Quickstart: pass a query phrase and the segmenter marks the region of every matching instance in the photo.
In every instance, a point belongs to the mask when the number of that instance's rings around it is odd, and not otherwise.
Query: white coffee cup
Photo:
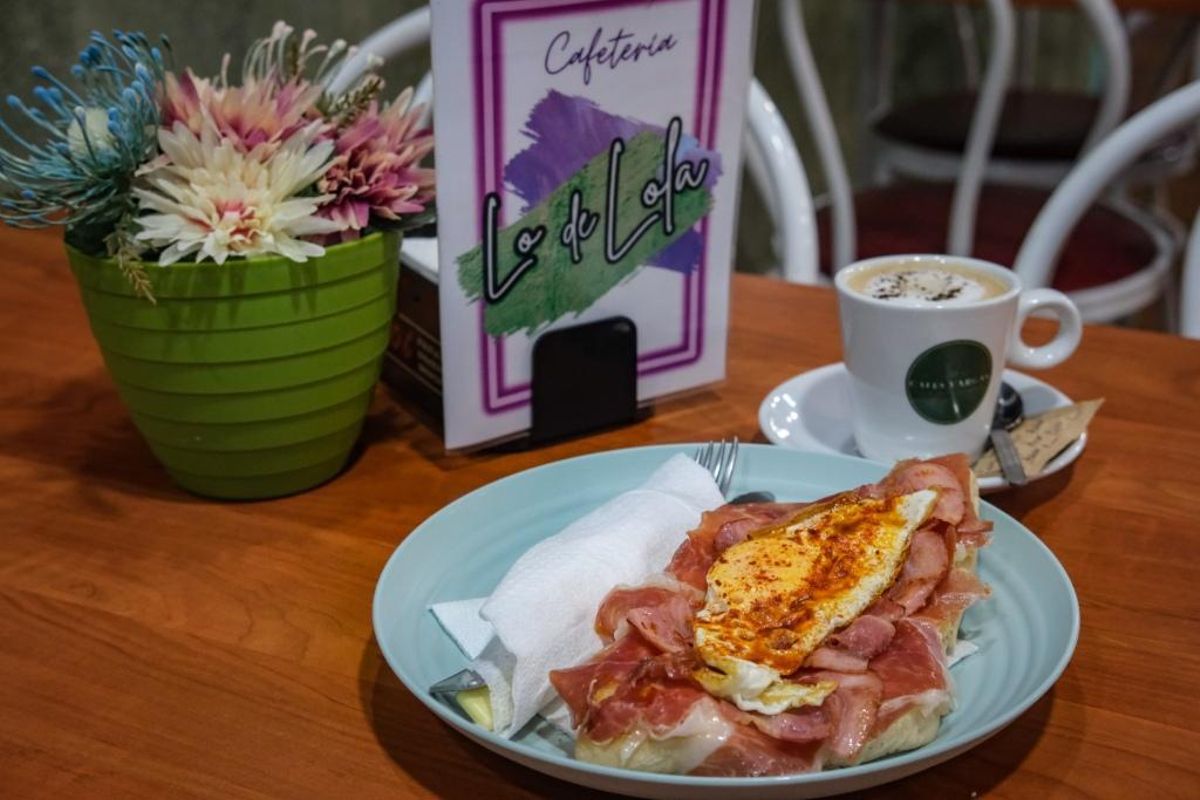
[[[866,457],[886,464],[904,458],[963,452],[973,459],[981,453],[988,438],[1005,362],[1024,368],[1049,368],[1062,362],[1076,350],[1083,332],[1079,310],[1063,293],[1050,289],[1022,290],[1019,278],[1010,270],[983,260],[937,255],[902,255],[860,260],[835,274],[845,361],[850,378],[853,428],[858,449]],[[943,270],[965,277],[969,290],[948,301],[940,301],[944,294],[930,294],[931,300],[905,295],[912,282],[899,284],[878,274],[932,269],[940,271],[929,279],[945,280]],[[1020,332],[1025,319],[1035,311],[1052,313],[1060,322],[1055,339],[1036,348],[1022,342]],[[983,299],[970,299],[977,286]],[[899,298],[889,286],[902,285]],[[861,284],[874,278],[870,292]]]

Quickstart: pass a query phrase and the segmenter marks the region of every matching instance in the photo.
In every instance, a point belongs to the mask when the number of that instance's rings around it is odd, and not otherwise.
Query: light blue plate
[[[373,618],[376,637],[387,662],[410,691],[441,719],[488,749],[528,767],[571,782],[608,791],[649,798],[810,798],[852,791],[898,779],[951,758],[999,731],[1032,705],[1059,677],[1074,651],[1079,631],[1078,603],[1068,575],[1047,547],[1019,522],[985,502],[983,516],[995,522],[993,542],[981,555],[980,572],[993,594],[967,612],[961,634],[979,646],[981,651],[952,668],[959,705],[944,721],[936,739],[925,747],[859,766],[818,773],[768,778],[710,778],[656,775],[587,764],[571,759],[569,742],[547,726],[525,731],[512,742],[489,733],[429,695],[426,688],[467,665],[467,660],[426,609],[430,603],[488,595],[521,552],[621,492],[633,488],[675,452],[693,452],[695,446],[656,446],[599,453],[546,465],[499,480],[457,500],[426,520],[399,545],[382,572],[374,597]],[[869,462],[844,456],[795,451],[767,445],[744,445],[732,491],[771,490],[782,500],[808,500],[879,479],[885,469]]]

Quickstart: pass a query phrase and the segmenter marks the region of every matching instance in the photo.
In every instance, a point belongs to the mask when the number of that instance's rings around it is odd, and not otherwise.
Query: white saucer
[[[772,443],[798,450],[861,456],[854,442],[851,426],[849,388],[845,365],[838,362],[794,376],[775,388],[764,399],[759,408],[760,429]],[[1002,378],[1021,394],[1026,416],[1032,416],[1052,409],[1070,405],[1073,401],[1051,385],[1018,371],[1006,369]],[[1030,480],[1038,480],[1061,470],[1077,459],[1085,447],[1087,435],[1085,433],[1049,462],[1041,474]],[[981,492],[992,492],[1009,486],[1002,476],[980,478],[979,485]]]

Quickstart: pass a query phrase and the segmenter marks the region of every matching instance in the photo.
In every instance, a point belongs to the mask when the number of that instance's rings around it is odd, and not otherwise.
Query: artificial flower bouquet
[[[156,44],[140,33],[93,34],[67,82],[38,67],[33,101],[8,98],[9,107],[26,118],[19,125],[0,118],[0,219],[20,227],[64,226],[67,253],[99,348],[137,427],[178,484],[201,495],[256,499],[300,491],[334,476],[346,463],[362,427],[394,316],[400,230],[426,222],[432,214],[434,172],[420,165],[434,143],[408,88],[388,103],[374,62],[340,41],[321,45],[313,33],[277,23],[269,36],[254,43],[243,62],[240,85],[231,82],[228,55],[214,78],[174,69],[167,41]]]
[[[228,258],[278,254],[299,262],[324,254],[326,245],[355,239],[372,230],[422,222],[433,200],[434,172],[418,165],[434,146],[431,134],[417,125],[422,109],[411,107],[411,88],[388,104],[379,103],[383,82],[371,69],[339,93],[330,87],[353,51],[344,41],[320,46],[311,30],[300,34],[280,21],[269,36],[254,43],[243,64],[241,85],[230,85],[228,54],[219,76],[210,79],[173,71],[168,41],[155,45],[141,33],[114,32],[114,42],[95,32],[73,70],[74,87],[38,67],[33,73],[46,84],[36,88],[31,105],[10,95],[8,105],[25,116],[44,141],[38,142],[0,121],[11,143],[0,151],[0,218],[11,225],[33,227],[57,224],[66,226],[68,244],[93,255],[103,252],[119,260],[144,294],[152,290],[136,263],[151,259],[164,266],[183,260],[225,262]]]

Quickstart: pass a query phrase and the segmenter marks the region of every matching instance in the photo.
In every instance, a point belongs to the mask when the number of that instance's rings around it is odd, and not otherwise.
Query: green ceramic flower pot
[[[379,372],[395,306],[400,235],[388,232],[328,248],[325,256],[300,264],[278,256],[215,264],[145,265],[158,303],[137,298],[115,263],[66,248],[96,340],[134,422],[178,485],[199,495],[231,499],[267,498],[299,492],[331,478],[345,465],[358,436]]]

